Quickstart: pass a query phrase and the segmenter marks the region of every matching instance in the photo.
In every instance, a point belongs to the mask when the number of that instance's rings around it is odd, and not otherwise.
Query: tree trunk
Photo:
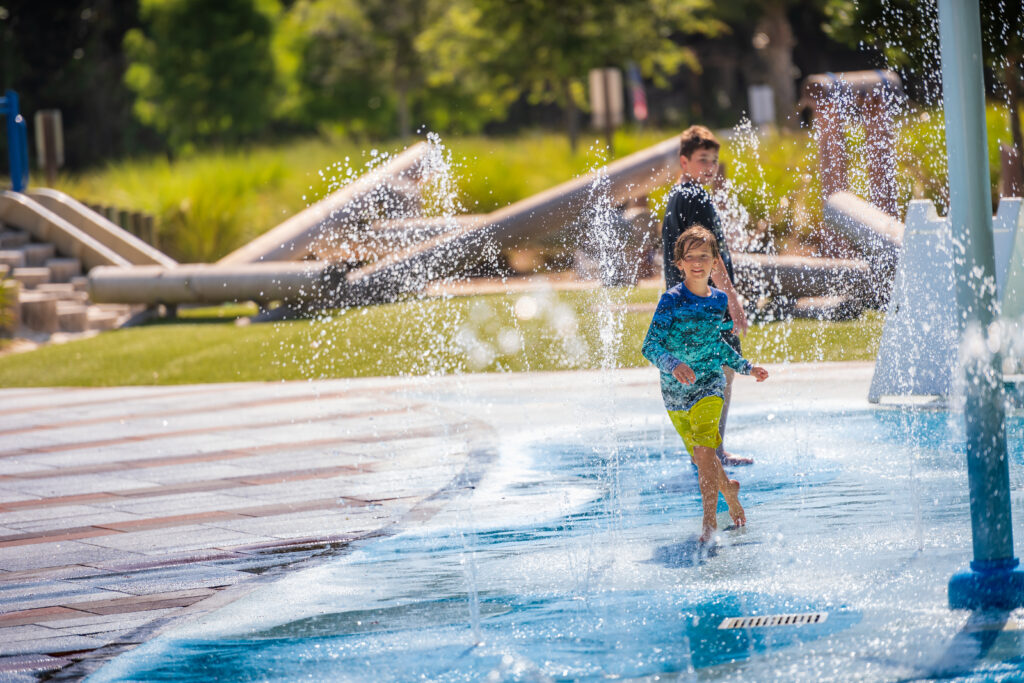
[[[756,29],[758,33],[762,33],[768,38],[767,43],[761,51],[768,74],[768,83],[773,91],[776,121],[785,128],[795,128],[797,123],[795,119],[796,91],[796,78],[797,70],[792,58],[793,49],[796,43],[792,28],[787,16],[785,3],[777,0],[767,5]]]
[[[1018,182],[1008,183],[1004,181],[1005,190],[1013,196],[1020,196],[1023,188],[1019,187],[1019,180],[1024,178],[1024,139],[1021,131],[1018,104],[1020,97],[1020,74],[1018,66],[1020,55],[1007,55],[1008,65],[1004,71],[1005,83],[1007,90],[1011,131],[1013,144],[1013,152],[1011,162],[1014,168],[1013,179]]]
[[[565,109],[567,132],[571,155],[576,153],[580,131],[579,116],[579,110],[572,95],[571,88],[568,82],[563,83],[563,90],[566,102]]]
[[[397,91],[397,100],[396,105],[398,121],[398,129],[400,140],[407,140],[412,135],[411,126],[411,120],[408,93],[407,87],[403,84],[398,86]]]

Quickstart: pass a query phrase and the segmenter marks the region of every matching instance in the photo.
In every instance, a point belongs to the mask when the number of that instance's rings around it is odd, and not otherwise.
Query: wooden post
[[[143,221],[141,212],[136,212],[128,213],[128,221],[130,225],[130,232],[134,235],[141,238],[143,237]]]
[[[143,234],[145,235],[145,239],[151,246],[156,246],[155,221],[153,215],[148,213],[143,215]]]
[[[43,167],[47,183],[50,187],[55,184],[58,169],[64,165],[64,146],[61,111],[53,109],[37,111],[34,118],[36,143],[36,150],[39,164]]]
[[[1022,174],[1021,164],[1016,149],[1013,145],[1000,144],[1000,172],[999,193],[1001,197],[1024,197],[1024,174]]]
[[[863,108],[864,112],[865,137],[871,202],[890,216],[896,216],[898,211],[897,200],[897,161],[895,153],[896,139],[890,112],[890,98],[886,90],[886,83],[884,80],[874,91],[865,97]]]
[[[815,103],[814,129],[818,144],[821,175],[820,179],[823,202],[834,193],[845,190],[848,186],[847,167],[848,162],[844,136],[844,119],[841,101],[842,94],[837,84],[830,87],[817,85],[812,92]]]

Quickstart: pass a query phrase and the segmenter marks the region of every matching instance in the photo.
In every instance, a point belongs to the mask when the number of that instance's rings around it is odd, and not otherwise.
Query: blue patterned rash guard
[[[689,410],[698,400],[710,396],[723,397],[726,382],[722,366],[727,366],[743,374],[750,374],[752,365],[722,340],[722,331],[731,329],[732,321],[724,319],[728,301],[726,293],[712,287],[708,297],[696,296],[681,282],[661,296],[642,347],[643,356],[660,369],[662,394],[666,409],[670,411]],[[685,363],[695,372],[696,382],[686,386],[674,378],[671,372],[681,363]]]

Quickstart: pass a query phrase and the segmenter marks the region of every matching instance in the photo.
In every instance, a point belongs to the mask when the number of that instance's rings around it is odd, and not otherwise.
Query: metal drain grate
[[[828,612],[816,612],[814,613],[804,613],[724,618],[718,629],[741,629],[761,627],[792,626],[811,624],[820,624],[827,620]]]

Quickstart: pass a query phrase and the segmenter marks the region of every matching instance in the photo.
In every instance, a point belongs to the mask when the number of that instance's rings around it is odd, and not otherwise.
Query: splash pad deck
[[[450,438],[459,438],[459,424],[485,423],[494,430],[448,488],[433,497],[431,515],[406,516],[385,533],[364,538],[261,584],[245,596],[200,618],[180,620],[144,645],[113,661],[95,675],[96,680],[163,679],[291,680],[301,677],[341,680],[547,680],[663,677],[706,680],[897,680],[944,676],[987,679],[1019,676],[1023,652],[1016,613],[975,615],[946,608],[946,580],[970,559],[970,528],[958,422],[943,412],[871,408],[865,400],[870,364],[778,367],[767,384],[740,383],[730,421],[730,448],[757,458],[755,466],[737,469],[750,522],[746,530],[723,530],[718,547],[702,553],[693,542],[700,520],[694,476],[662,412],[652,371],[471,376],[420,381],[382,380],[342,383],[352,397],[371,387],[451,420]],[[1013,471],[1024,461],[1024,422],[1018,414],[1008,423]],[[414,485],[415,469],[407,467],[391,484]],[[444,449],[421,455],[422,465],[444,462]],[[382,432],[408,417],[379,418]],[[734,618],[744,619],[736,628],[719,628]]]

